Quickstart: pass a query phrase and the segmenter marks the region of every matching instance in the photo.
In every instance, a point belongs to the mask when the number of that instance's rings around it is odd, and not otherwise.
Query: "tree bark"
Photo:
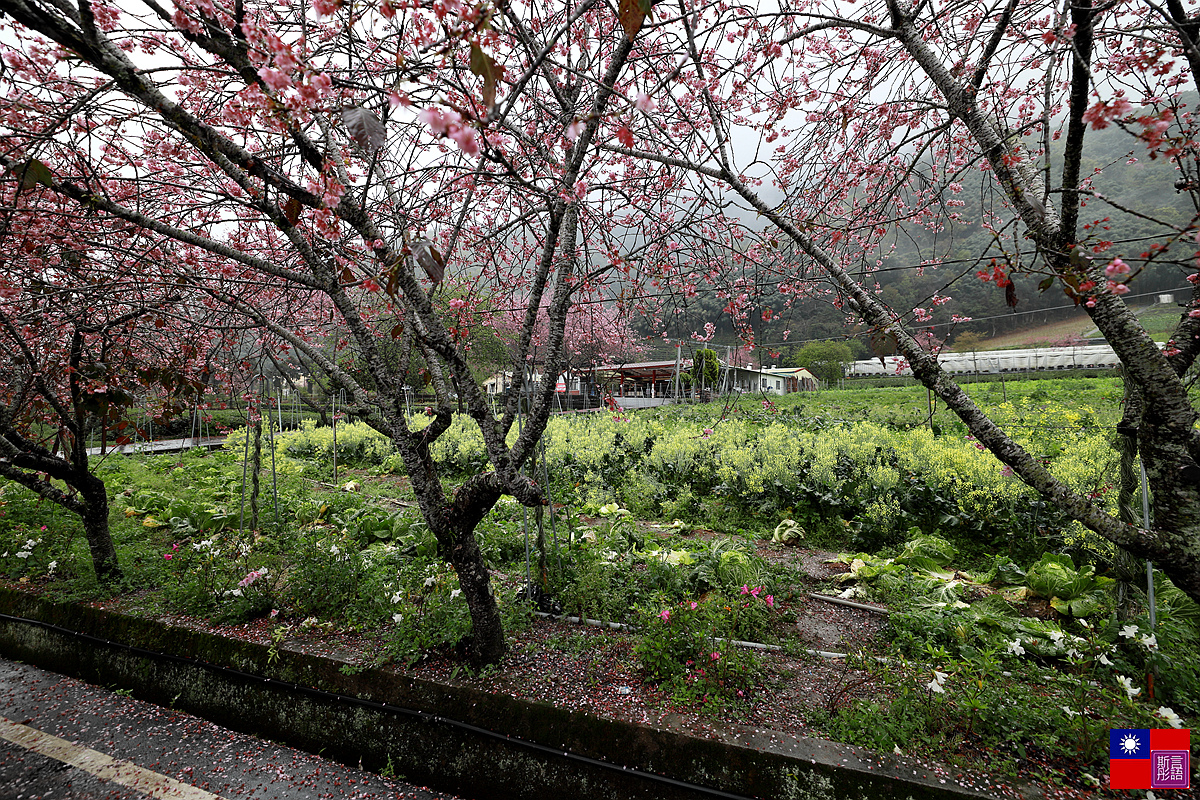
[[[110,584],[120,580],[122,576],[109,527],[109,508],[106,486],[102,480],[86,472],[73,483],[79,491],[83,502],[83,507],[80,513],[97,580],[102,584]]]

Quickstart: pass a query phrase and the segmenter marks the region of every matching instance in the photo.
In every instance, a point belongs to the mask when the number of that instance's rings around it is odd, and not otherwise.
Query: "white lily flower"
[[[930,691],[936,693],[944,693],[945,691],[943,685],[949,674],[935,670],[933,672],[933,680],[926,686]]]
[[[1121,629],[1120,634],[1122,637],[1129,638],[1133,638],[1140,632],[1136,625],[1126,625]]]
[[[1155,634],[1149,634],[1143,636],[1139,639],[1140,643],[1148,649],[1152,650],[1157,649],[1157,642]]]
[[[1130,699],[1141,693],[1141,687],[1135,689],[1132,685],[1131,679],[1125,676],[1117,675],[1116,680],[1125,692]]]
[[[455,589],[451,591],[449,599],[452,601],[462,594],[461,589]]]
[[[1019,637],[1013,641],[1007,643],[1007,651],[1012,654],[1019,656],[1024,655],[1026,652]]]
[[[1182,728],[1183,724],[1182,720],[1171,708],[1163,706],[1158,708],[1154,715],[1164,720],[1171,728]]]

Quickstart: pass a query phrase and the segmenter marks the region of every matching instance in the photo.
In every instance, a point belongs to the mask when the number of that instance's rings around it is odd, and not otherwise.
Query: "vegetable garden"
[[[1107,728],[1185,726],[1200,710],[1200,608],[1159,575],[1153,627],[1148,616],[1143,567],[1047,505],[971,439],[952,416],[928,412],[924,391],[885,388],[626,413],[563,415],[552,420],[529,476],[548,485],[552,506],[532,510],[505,498],[479,526],[478,535],[508,632],[518,638],[561,614],[608,623],[619,651],[663,705],[733,722],[770,705],[783,677],[776,655],[829,664],[797,631],[797,612],[825,605],[809,593],[873,604],[888,613],[885,632],[837,658],[845,672],[804,714],[808,731],[883,751],[938,756],[966,764],[984,753],[989,770],[1025,772],[1085,789],[1103,782]],[[307,632],[354,631],[365,641],[363,662],[416,669],[434,662],[454,664],[455,678],[485,681],[505,672],[507,661],[474,675],[454,653],[472,624],[457,578],[411,500],[402,466],[385,438],[358,422],[337,425],[338,482],[333,483],[333,431],[308,423],[265,439],[256,499],[250,497],[248,429],[235,429],[221,452],[106,459],[95,469],[107,484],[124,583],[115,599],[96,583],[78,519],[13,483],[0,486],[0,571],[12,585],[58,597],[116,602],[149,614],[190,615],[228,626],[255,622],[277,642]],[[1109,509],[1117,456],[1110,443],[1121,387],[1111,379],[979,386],[976,398],[1063,482]],[[483,443],[459,420],[432,447],[436,462],[464,479],[483,465]],[[824,577],[798,571],[786,553],[817,551],[831,565]],[[535,647],[580,649],[559,634]]]

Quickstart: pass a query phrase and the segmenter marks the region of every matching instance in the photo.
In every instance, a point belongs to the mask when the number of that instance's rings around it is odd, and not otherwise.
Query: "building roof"
[[[623,364],[616,364],[602,365],[595,368],[597,372],[623,375],[627,377],[638,378],[663,378],[673,375],[676,365],[676,360],[663,361],[637,362]],[[681,372],[690,369],[690,365],[685,366],[681,363],[680,368]]]
[[[762,370],[763,373],[774,375],[787,375],[802,378],[816,378],[807,368],[799,367],[779,367],[777,368],[766,368]]]

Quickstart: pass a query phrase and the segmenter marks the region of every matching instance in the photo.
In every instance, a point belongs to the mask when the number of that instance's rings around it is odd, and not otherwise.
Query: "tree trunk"
[[[468,646],[468,658],[475,667],[498,663],[505,656],[506,648],[503,626],[499,610],[490,585],[490,576],[474,533],[475,525],[463,520],[464,524],[453,531],[454,542],[448,555],[457,575],[472,618],[472,636]]]
[[[102,584],[108,584],[120,580],[122,576],[109,528],[109,509],[106,488],[103,481],[86,473],[73,484],[79,489],[84,505],[81,516],[97,580]]]

